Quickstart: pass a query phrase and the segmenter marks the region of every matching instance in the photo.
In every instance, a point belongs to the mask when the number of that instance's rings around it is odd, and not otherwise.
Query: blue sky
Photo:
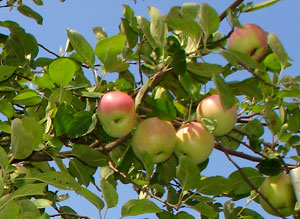
[[[14,8],[11,12],[6,8],[0,8],[1,20],[10,20],[17,21],[27,32],[31,33],[37,38],[38,42],[54,52],[59,53],[60,46],[64,48],[66,40],[66,29],[68,28],[76,30],[84,36],[94,48],[96,44],[96,40],[93,34],[92,27],[99,26],[106,30],[109,36],[116,34],[118,31],[118,27],[123,10],[123,4],[127,4],[131,6],[137,15],[148,17],[147,6],[152,6],[156,7],[165,15],[171,7],[177,5],[181,6],[184,2],[207,3],[215,8],[220,13],[231,4],[231,0],[182,1],[178,0],[137,0],[136,4],[131,0],[114,0],[106,1],[88,0],[84,1],[76,0],[67,0],[63,3],[57,0],[44,1],[44,6],[40,7],[34,5],[29,1],[25,1],[44,17],[43,26],[36,24],[34,20],[21,16]],[[283,75],[290,74],[294,75],[299,75],[300,63],[300,45],[299,41],[300,29],[300,13],[299,15],[300,4],[300,0],[283,0],[278,3],[266,9],[242,15],[240,19],[241,23],[254,23],[260,26],[268,32],[272,32],[276,34],[283,44],[287,52],[293,61],[292,67],[286,69]],[[226,177],[235,170],[231,163],[228,161],[222,153],[216,151],[212,154],[210,163],[208,167],[203,173],[203,175],[222,175]],[[88,204],[78,196],[71,194],[72,198],[63,204],[70,205],[82,215],[98,218],[98,212],[94,207]],[[121,186],[118,190],[120,195],[119,199],[120,205],[108,212],[107,218],[120,218],[120,206],[129,199],[128,197],[136,198],[135,193],[128,191],[132,188]],[[273,218],[269,215],[265,214],[259,206],[250,204],[265,218]],[[223,20],[220,31],[226,32],[229,28],[226,20]],[[235,159],[240,166],[245,166],[249,164],[239,159]],[[40,56],[52,56],[40,49]],[[6,29],[0,28],[1,33],[7,33]],[[144,217],[155,218],[153,215],[143,215]],[[244,205],[247,200],[243,200],[239,205]],[[131,218],[143,218],[140,216]],[[195,218],[200,217],[195,214]]]

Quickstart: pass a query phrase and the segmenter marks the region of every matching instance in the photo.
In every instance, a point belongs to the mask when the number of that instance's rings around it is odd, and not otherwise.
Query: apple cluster
[[[236,105],[229,109],[225,109],[221,103],[220,96],[216,94],[206,97],[198,104],[196,112],[197,116],[197,121],[189,122],[183,125],[176,131],[172,123],[168,121],[162,120],[157,117],[153,117],[145,119],[137,124],[137,114],[135,110],[135,106],[134,101],[130,95],[119,91],[110,91],[105,94],[98,103],[98,116],[104,130],[107,134],[113,137],[123,137],[130,133],[134,128],[132,139],[132,148],[137,157],[141,159],[142,153],[145,151],[150,155],[155,163],[165,162],[170,157],[173,152],[178,156],[184,155],[190,157],[197,165],[207,159],[211,153],[214,147],[214,136],[221,136],[231,131],[235,124],[237,119]],[[216,122],[215,128],[213,132],[209,132],[201,122],[202,117]]]

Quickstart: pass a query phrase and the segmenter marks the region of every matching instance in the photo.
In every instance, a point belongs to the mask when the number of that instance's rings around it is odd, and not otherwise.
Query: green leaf
[[[264,128],[261,122],[257,119],[254,119],[250,121],[243,127],[243,130],[247,132],[251,137],[251,135],[254,136],[259,137],[263,135],[264,133]]]
[[[235,105],[235,98],[230,87],[229,86],[225,81],[220,75],[213,75],[214,82],[217,88],[219,95],[220,93],[221,102],[225,109],[229,109],[233,106]]]
[[[194,74],[204,77],[208,77],[209,78],[211,77],[215,74],[219,74],[223,72],[224,70],[222,66],[216,64],[212,64],[204,62],[200,63],[196,62],[188,62],[187,65],[187,70]]]
[[[252,189],[249,185],[245,180],[241,173],[238,170],[234,172],[227,178],[230,180],[233,189],[233,193],[237,195],[248,194]],[[246,167],[247,168],[242,168],[241,170],[250,182],[257,188],[259,187],[262,182],[263,182],[264,178],[261,173],[260,173],[256,170],[254,168]]]
[[[33,202],[32,203],[39,209],[41,209],[49,207],[54,203],[50,200],[46,199],[35,199],[31,201]]]
[[[21,93],[14,97],[13,99],[13,103],[16,104],[29,106],[33,106],[38,104],[41,103],[42,100],[40,96],[34,91],[27,91],[22,93]]]
[[[217,31],[219,27],[220,23],[220,19],[218,14],[216,10],[206,3],[204,3],[200,5],[200,9],[199,14],[200,25],[206,36],[206,40],[207,39],[209,35]]]
[[[230,192],[233,189],[232,186],[231,182],[227,179],[221,176],[215,176],[211,177],[208,177],[200,180],[202,181],[198,182],[198,187],[197,191],[198,191],[201,193],[208,195],[219,195]]]
[[[146,172],[146,181],[150,181],[150,178],[153,172],[154,168],[154,164],[153,160],[151,156],[147,151],[140,148],[137,148],[140,160],[141,160],[145,168]]]
[[[82,161],[94,167],[101,166],[105,166],[107,163],[107,157],[103,154],[99,152],[95,149],[87,145],[78,144],[74,144],[73,146],[72,153],[73,154]]]
[[[180,156],[179,159],[179,164],[176,171],[176,175],[182,187],[182,190],[185,191],[197,188],[200,181],[200,171],[198,167],[194,162],[194,161],[189,158],[185,156]]]
[[[93,122],[92,118],[93,114],[91,112],[85,111],[81,111],[74,114],[72,119],[70,123],[68,128],[67,135],[72,138],[76,138],[82,136],[84,136],[89,130],[89,129]]]
[[[88,65],[89,67],[93,67],[94,65],[95,59],[95,55],[94,51],[92,47],[84,37],[80,34],[74,30],[68,29],[67,30],[67,35],[70,40],[72,46],[80,57],[81,57],[82,61]]]
[[[122,217],[133,216],[134,216],[147,213],[156,213],[160,211],[161,209],[155,204],[151,201],[147,199],[143,199],[137,200],[138,199],[134,199],[127,201],[122,207],[121,213]]]
[[[68,190],[74,190],[80,186],[75,180],[72,176],[67,173],[63,172],[59,172],[53,171],[54,172],[49,172],[41,173],[33,177],[36,180],[38,180],[51,185],[59,189]]]
[[[77,159],[72,159],[69,163],[69,170],[71,174],[77,178],[79,183],[84,185],[87,187],[89,184],[93,179],[92,177],[96,170],[96,169],[86,165]]]
[[[200,92],[201,87],[202,86],[198,84],[200,83],[195,82],[195,81],[188,72],[186,72],[183,74],[178,76],[178,78],[182,86],[189,96],[195,103],[198,100]]]
[[[161,180],[162,180],[166,183],[169,183],[172,179],[176,177],[176,173],[177,159],[175,156],[176,155],[171,155],[171,157],[164,162],[162,163],[157,164],[157,165],[156,169]]]
[[[118,203],[118,194],[114,186],[107,181],[108,180],[102,179],[100,181],[100,188],[101,186],[103,196],[107,206],[107,208],[111,208],[115,207]]]
[[[281,0],[264,0],[266,1],[259,2],[248,8],[249,7],[245,7],[245,10],[242,11],[246,12],[250,12],[258,10],[271,6],[276,3],[280,1]]]
[[[94,193],[87,189],[82,187],[77,187],[79,188],[76,188],[75,192],[80,195],[81,195],[90,202],[96,207],[97,207],[97,209],[101,210],[104,206],[104,202],[96,195]]]
[[[280,160],[276,158],[273,158],[269,159],[265,159],[263,160],[256,166],[261,173],[269,176],[273,176],[277,175],[282,172],[282,164]]]
[[[141,29],[151,47],[154,48],[156,47],[156,43],[154,39],[151,34],[150,29],[150,22],[146,19],[140,16],[137,16],[137,20],[139,28]]]
[[[66,58],[59,58],[55,60],[49,65],[49,74],[51,79],[58,85],[62,87],[65,86],[71,81],[79,67],[76,62],[70,59]]]
[[[228,60],[231,64],[235,66],[239,64],[240,64],[248,68],[252,68],[256,69],[259,68],[259,65],[255,62],[254,61],[249,55],[239,52],[231,50],[222,50],[220,53],[224,58]]]
[[[37,148],[40,143],[41,143],[43,135],[43,131],[39,123],[32,118],[28,117],[25,117],[22,119],[17,118],[12,121],[11,130],[11,138],[12,152],[14,156],[15,159],[23,159],[27,157],[31,154],[33,150]]]
[[[179,211],[176,215],[175,219],[196,219],[191,215],[186,212],[182,211],[180,213]]]
[[[122,29],[124,32],[126,36],[128,44],[130,49],[133,49],[136,45],[138,41],[138,32],[132,27],[131,22],[130,20],[124,19],[122,17],[121,22],[122,22],[121,25]]]
[[[11,219],[15,219],[19,213],[19,207],[15,201],[12,201],[8,203],[5,207],[0,210],[0,218]]]
[[[4,208],[9,202],[17,198],[29,196],[38,195],[44,195],[44,190],[47,185],[46,183],[37,183],[33,184],[27,184],[13,192],[5,196],[2,196],[0,199],[0,210]]]
[[[56,135],[59,136],[61,136],[66,133],[69,129],[71,125],[72,117],[72,113],[71,106],[63,102],[59,106],[53,122]]]
[[[41,0],[33,0],[33,2],[37,5],[42,6],[43,5],[43,1]]]
[[[1,65],[0,68],[0,81],[2,81],[6,80],[14,73],[17,68],[16,66]]]
[[[1,169],[6,170],[9,164],[9,158],[6,152],[3,148],[4,147],[0,147],[0,163]]]
[[[189,9],[185,8],[186,9],[183,13],[183,7],[181,11],[180,8],[181,7],[173,7],[170,11],[166,17],[166,21],[169,27],[173,28],[171,29],[182,31],[183,33],[188,35],[192,37],[195,37],[202,32],[201,28],[199,24],[196,20],[191,17],[193,16],[187,16]],[[181,13],[182,11],[182,15]]]
[[[184,50],[182,49],[176,49],[176,50],[172,56],[173,59],[170,65],[170,68],[171,66],[173,72],[179,75],[184,73],[186,70],[186,55]]]
[[[272,108],[272,107],[271,103],[267,102],[265,105],[265,109],[264,118],[266,120],[267,124],[273,135],[275,135],[279,132],[281,128],[282,122],[280,118],[277,114]]]
[[[271,33],[269,33],[268,36],[268,43],[272,50],[279,60],[281,64],[281,67],[284,68],[286,67],[288,60],[288,56],[282,44],[279,39],[275,34]]]
[[[167,23],[165,22],[165,18],[163,17],[158,9],[154,7],[149,7],[148,10],[150,17],[151,20],[150,29],[151,34],[156,43],[159,47],[164,47],[166,43],[167,35],[168,37],[168,32]]]
[[[113,36],[103,39],[97,43],[95,50],[95,52],[100,61],[105,64],[107,62],[113,57],[114,58],[118,56],[123,50],[126,40],[126,36],[122,34],[118,34],[114,36]]]
[[[141,103],[143,98],[146,94],[148,92],[149,84],[150,86],[150,82],[149,80],[145,82],[139,90],[135,98],[135,109],[137,109],[137,108]]]
[[[34,19],[37,23],[41,25],[43,22],[43,17],[39,14],[27,6],[22,4],[23,5],[18,6],[17,10],[22,14],[26,16]]]
[[[7,117],[10,118],[14,115],[14,109],[11,103],[4,99],[0,100],[0,113],[1,113]]]
[[[271,71],[276,72],[280,72],[281,68],[281,64],[278,58],[275,53],[272,53],[265,57],[263,61],[263,62],[267,68],[268,69]]]
[[[148,115],[151,116],[156,116],[163,120],[173,121],[176,117],[176,111],[175,107],[174,107],[172,102],[167,99],[159,98],[158,98],[154,100],[153,112]]]
[[[209,218],[217,218],[218,215],[214,207],[208,204],[203,203],[199,203],[197,204],[191,207],[202,214],[200,215],[204,215],[208,217]]]
[[[93,32],[98,42],[102,40],[103,39],[107,38],[107,35],[105,31],[102,27],[96,26],[97,27],[93,27]]]
[[[181,13],[183,17],[187,18],[188,17],[194,20],[197,19],[199,13],[200,5],[196,3],[183,3],[183,5],[181,9]]]

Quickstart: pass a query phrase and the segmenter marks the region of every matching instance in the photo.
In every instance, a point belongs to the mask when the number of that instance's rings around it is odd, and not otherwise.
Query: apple
[[[231,107],[231,108],[226,110],[223,106],[221,102],[220,96],[219,94],[215,94],[207,97],[202,100],[198,105],[196,111],[196,115],[199,122],[202,118],[207,118],[216,121],[216,125],[215,129],[212,133],[216,136],[221,136],[226,134],[231,131],[237,121],[237,110],[236,106]]]
[[[280,174],[275,176],[270,176],[265,179],[259,188],[259,190],[262,194],[265,198],[266,197],[272,206],[277,209],[279,213],[280,213],[284,216],[290,216],[294,211],[296,200],[295,194],[291,183],[289,175],[284,174]],[[268,204],[260,195],[259,200],[261,205],[264,210],[270,214],[275,216],[279,216]]]
[[[213,150],[214,146],[214,137],[211,133],[207,131],[203,124],[199,122],[191,122],[180,127],[177,131],[176,135],[176,139],[175,154],[178,156],[184,155],[190,158],[197,164],[201,163],[207,159]]]
[[[135,126],[136,126],[137,118],[134,101],[131,96],[123,92],[119,91],[110,91],[105,94],[98,103],[98,116],[103,128],[106,133],[112,137],[121,137],[125,136],[130,133]]]
[[[176,137],[176,131],[174,127],[170,122],[162,120],[156,117],[151,117],[153,118],[148,118],[142,121],[137,127],[133,134],[132,141],[132,148],[137,157],[141,159],[141,150],[146,151],[152,158],[154,163],[159,163],[163,162],[169,158],[173,152],[175,147]]]
[[[237,28],[230,36],[228,42],[228,49],[231,50],[243,53],[248,55],[253,58],[252,59],[257,61],[259,59],[265,54],[268,49],[267,34],[262,28],[254,24],[246,24],[241,27]]]

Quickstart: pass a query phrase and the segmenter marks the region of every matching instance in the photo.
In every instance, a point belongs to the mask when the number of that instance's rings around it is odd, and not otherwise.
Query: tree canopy
[[[259,59],[251,56],[260,49],[261,44],[244,54],[244,47],[254,44],[252,38],[238,45],[241,51],[228,48],[228,41],[235,31],[244,26],[238,19],[245,13],[262,10],[275,4],[280,0],[269,0],[256,3],[237,0],[231,2],[220,15],[209,3],[184,3],[170,8],[168,14],[162,14],[159,8],[148,6],[149,19],[135,14],[132,8],[124,3],[118,34],[109,36],[102,27],[96,26],[93,30],[97,44],[91,45],[78,30],[66,29],[67,42],[65,47],[58,53],[50,50],[38,42],[36,37],[16,22],[3,19],[0,23],[10,34],[0,33],[0,137],[0,218],[35,218],[44,219],[59,216],[63,218],[106,218],[106,213],[119,204],[118,184],[131,185],[138,198],[127,200],[119,213],[120,218],[152,213],[158,218],[194,218],[191,212],[196,212],[202,218],[263,218],[257,210],[235,204],[242,199],[258,202],[266,202],[268,212],[282,218],[288,217],[259,189],[265,179],[283,174],[290,175],[293,184],[298,177],[289,173],[298,167],[300,139],[300,112],[299,108],[300,88],[300,77],[284,74],[285,69],[292,67],[292,61],[275,32],[266,32],[266,50]],[[183,126],[197,121],[201,123],[205,131],[213,136],[213,150],[219,150],[236,169],[227,176],[206,176],[201,173],[208,167],[209,157],[197,164],[185,153],[172,153],[163,161],[156,162],[149,152],[132,148],[137,128],[143,121],[154,117],[168,123],[177,131]],[[110,91],[120,91],[129,95],[134,101],[134,112],[137,118],[134,128],[123,136],[113,136],[109,134],[99,113],[99,103],[102,97]],[[216,135],[215,131],[220,121],[198,115],[198,105],[203,99],[218,93],[223,109],[237,108],[237,117],[233,129],[226,134]],[[99,210],[99,215],[80,215],[79,211],[63,204],[64,199],[73,199],[60,191],[72,191],[81,196]],[[19,0],[0,1],[0,10],[14,10],[42,25],[44,16]],[[228,21],[231,28],[226,34],[219,32],[220,23]],[[241,166],[235,161],[234,156],[251,162],[252,166]],[[142,136],[146,143],[154,133],[150,131]],[[108,80],[110,73],[118,73],[115,80]],[[43,0],[32,0],[36,5],[43,6]],[[236,77],[241,72],[247,72],[245,78]],[[49,56],[40,56],[40,50],[46,51]],[[295,219],[298,213],[296,204],[293,213]],[[54,209],[57,213],[51,215],[47,209]],[[118,117],[112,120],[116,124],[122,120]],[[96,175],[100,169],[100,180]]]

